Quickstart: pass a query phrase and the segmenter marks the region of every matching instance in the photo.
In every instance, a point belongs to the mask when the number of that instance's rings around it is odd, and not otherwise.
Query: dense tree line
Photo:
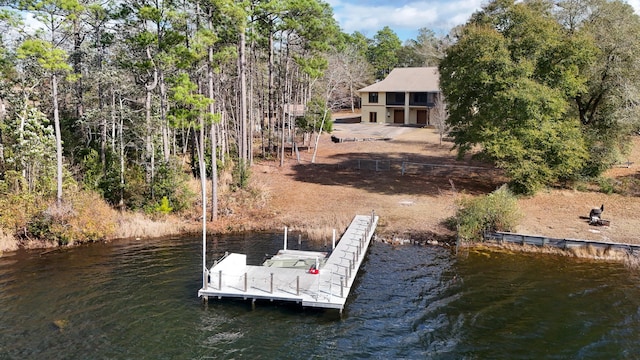
[[[534,0],[519,2],[511,0],[494,0],[472,16],[467,24],[456,30],[456,38],[440,65],[441,85],[447,102],[449,115],[448,122],[460,156],[479,146],[481,150],[479,155],[494,162],[505,170],[511,181],[512,189],[519,193],[531,194],[543,186],[598,176],[621,158],[630,145],[629,137],[639,129],[640,51],[640,19],[629,5],[620,1],[594,0]]]
[[[359,33],[344,34],[335,22],[330,5],[318,0],[257,0],[241,2],[230,0],[137,0],[124,2],[81,0],[0,0],[0,197],[6,201],[20,199],[55,199],[58,207],[76,190],[96,191],[112,205],[125,209],[160,211],[187,209],[196,197],[185,187],[186,174],[212,178],[212,217],[217,217],[217,174],[223,168],[234,174],[232,186],[244,187],[255,156],[284,160],[286,143],[308,139],[330,127],[330,111],[357,107],[356,90],[372,82],[374,74],[382,75],[398,65],[421,66],[437,56],[430,53],[420,61],[420,38],[402,47],[396,33],[385,27],[372,40]],[[308,110],[304,118],[294,122],[291,109],[297,104],[305,104]],[[400,64],[401,52],[414,54],[410,63]],[[439,40],[425,29],[422,34],[430,41]],[[3,223],[4,228],[19,225]]]

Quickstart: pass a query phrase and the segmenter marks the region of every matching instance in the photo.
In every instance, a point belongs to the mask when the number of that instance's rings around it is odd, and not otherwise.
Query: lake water
[[[144,241],[120,241],[108,244],[96,244],[42,254],[39,250],[4,254],[0,259],[0,359],[632,359],[640,357],[640,275],[618,264],[599,263],[542,255],[471,252],[457,256],[440,247],[394,246],[372,243],[342,317],[334,310],[303,309],[297,305],[258,302],[253,310],[250,302],[212,299],[206,307],[196,295],[201,285],[201,243],[198,237]],[[249,262],[257,264],[281,247],[281,234],[244,234],[209,239],[210,258],[219,257],[226,251],[247,252]],[[325,245],[302,242],[302,248],[321,250]],[[297,248],[295,239],[288,247]]]

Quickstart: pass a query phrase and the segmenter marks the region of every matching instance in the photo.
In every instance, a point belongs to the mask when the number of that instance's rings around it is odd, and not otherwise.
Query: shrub
[[[27,225],[29,235],[39,239],[55,242],[60,245],[103,240],[111,236],[115,229],[115,212],[96,192],[82,191],[69,195],[63,203],[59,205],[54,201],[45,209],[40,211],[32,216]]]
[[[154,213],[158,213],[166,215],[170,213],[174,209],[169,205],[169,201],[167,197],[166,196],[161,199],[160,203],[155,206],[153,210]]]
[[[611,194],[615,192],[615,187],[614,180],[609,178],[600,177],[597,181],[598,185],[600,189],[600,192],[607,194]]]
[[[459,208],[454,218],[448,223],[457,225],[458,230],[458,234],[463,241],[482,241],[484,232],[499,231],[510,231],[514,229],[521,217],[516,198],[506,186],[502,186],[501,188],[485,196],[473,198],[464,198],[458,202]]]
[[[167,199],[167,209],[171,204],[171,209],[178,212],[191,207],[196,195],[188,188],[188,175],[182,171],[180,162],[174,158],[170,161],[159,165],[152,186],[152,195],[147,205],[158,206],[157,199]]]

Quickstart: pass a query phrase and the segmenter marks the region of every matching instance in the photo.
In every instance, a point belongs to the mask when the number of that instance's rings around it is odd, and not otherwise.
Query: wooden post
[[[299,297],[300,293],[300,279],[299,274],[296,278],[296,290],[297,288],[296,295],[298,295]]]
[[[298,239],[298,250],[301,250],[301,234],[299,234]]]
[[[271,273],[270,276],[270,293],[273,294],[273,279],[274,273]]]
[[[220,270],[219,273],[218,285],[218,290],[221,291],[222,289],[221,290],[222,278],[222,270]]]
[[[248,284],[247,273],[244,273],[244,292],[247,292]]]
[[[341,298],[344,297],[343,291],[344,287],[344,277],[341,276],[340,279],[340,287],[341,285],[340,292],[340,296]]]

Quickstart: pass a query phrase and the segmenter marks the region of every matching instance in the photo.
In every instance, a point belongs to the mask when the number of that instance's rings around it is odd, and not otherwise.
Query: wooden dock
[[[356,215],[348,228],[338,242],[326,261],[320,268],[318,274],[311,274],[307,268],[289,268],[246,265],[246,255],[234,253],[228,254],[216,263],[208,272],[208,281],[197,294],[205,300],[210,297],[225,298],[236,298],[256,300],[284,301],[300,303],[305,307],[316,307],[343,310],[358,271],[372,239],[379,218],[373,213],[369,215]]]

